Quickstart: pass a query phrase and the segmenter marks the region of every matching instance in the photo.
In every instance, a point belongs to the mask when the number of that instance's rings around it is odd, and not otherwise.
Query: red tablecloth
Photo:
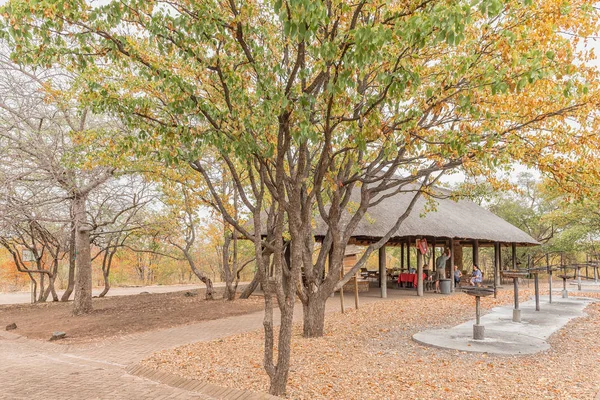
[[[418,281],[416,273],[401,273],[398,278],[398,283],[408,282],[413,284],[414,287],[417,287],[417,281]],[[426,274],[424,272],[423,274],[423,280],[427,279],[426,278]]]

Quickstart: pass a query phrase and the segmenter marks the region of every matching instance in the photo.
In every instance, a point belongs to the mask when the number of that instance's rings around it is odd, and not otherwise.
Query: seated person
[[[409,269],[409,273],[416,273],[416,269],[412,267]]]
[[[462,272],[459,270],[457,265],[455,265],[454,268],[454,277],[455,285],[457,288],[460,284],[460,280],[462,276]]]
[[[472,276],[470,280],[470,284],[473,286],[479,286],[482,282],[482,276],[483,276],[481,271],[477,265],[474,265],[473,268]]]

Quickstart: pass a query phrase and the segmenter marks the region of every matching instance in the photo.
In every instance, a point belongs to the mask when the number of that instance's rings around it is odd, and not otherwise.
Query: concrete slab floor
[[[471,352],[478,352],[509,355],[532,354],[546,350],[550,347],[546,341],[550,335],[563,327],[572,319],[586,315],[583,309],[597,300],[581,297],[570,297],[566,299],[553,297],[553,304],[549,303],[548,296],[540,296],[540,311],[535,311],[535,299],[520,303],[522,322],[512,322],[512,316],[513,306],[496,307],[481,318],[481,325],[485,326],[485,340],[473,340],[473,330],[474,320],[469,321],[452,328],[446,329],[427,330],[413,335],[413,340],[419,343],[433,347]]]

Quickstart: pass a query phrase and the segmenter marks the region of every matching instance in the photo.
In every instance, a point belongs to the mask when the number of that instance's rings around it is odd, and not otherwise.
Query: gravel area
[[[474,300],[470,297],[459,294],[447,297],[408,297],[395,301],[367,304],[359,310],[327,315],[326,336],[316,339],[301,338],[301,326],[295,326],[288,394],[289,399],[576,399],[594,399],[599,390],[600,362],[600,302],[586,308],[587,317],[575,319],[548,339],[552,349],[532,356],[502,356],[470,353],[424,347],[412,341],[411,335],[424,329],[453,326],[474,318]],[[262,391],[268,391],[268,379],[262,367],[262,330],[210,342],[199,343],[157,353],[144,361],[145,365],[187,377],[210,382],[218,385]],[[512,303],[512,291],[504,290],[499,293],[498,299],[487,298],[481,300],[485,309]],[[520,289],[521,298],[526,299],[533,294],[532,289]],[[580,293],[585,296],[600,298],[598,293]]]

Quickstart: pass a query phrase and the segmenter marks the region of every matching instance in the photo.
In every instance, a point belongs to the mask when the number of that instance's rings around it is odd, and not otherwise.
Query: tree
[[[61,69],[31,69],[16,64],[8,59],[4,48],[0,56],[1,79],[0,106],[0,149],[4,157],[0,166],[2,170],[2,183],[11,197],[6,199],[5,204],[10,206],[16,204],[31,210],[52,204],[63,209],[49,217],[40,211],[35,217],[36,225],[43,222],[56,223],[70,222],[71,236],[69,242],[69,285],[62,298],[65,302],[75,290],[74,314],[83,314],[92,310],[91,226],[88,219],[88,200],[92,192],[115,176],[116,167],[125,157],[122,152],[109,154],[111,140],[115,140],[118,130],[115,122],[95,115],[87,109],[80,109],[71,100],[73,85],[77,78]],[[103,164],[109,158],[113,165]]]
[[[149,182],[144,182],[141,177],[130,175],[110,183],[97,190],[90,203],[91,242],[97,250],[91,261],[101,257],[101,266],[104,282],[104,288],[98,297],[104,297],[110,289],[110,269],[114,258],[117,251],[131,241],[131,237],[138,231],[146,228],[149,222],[143,212],[157,197],[154,189]]]
[[[405,3],[289,0],[283,1],[111,2],[98,8],[78,1],[41,1],[35,4],[14,0],[5,7],[8,34],[18,47],[16,55],[22,62],[61,63],[81,71],[86,89],[81,101],[117,115],[137,133],[128,146],[137,146],[140,152],[156,154],[169,164],[186,161],[205,179],[212,201],[226,222],[254,243],[257,266],[265,293],[265,365],[273,394],[284,394],[288,375],[294,303],[298,295],[304,306],[304,336],[323,335],[325,300],[360,268],[372,252],[383,246],[412,210],[418,196],[431,194],[431,186],[447,171],[460,167],[472,174],[491,174],[497,168],[517,160],[563,180],[565,159],[570,160],[574,173],[589,148],[598,148],[594,109],[597,105],[596,71],[580,63],[591,56],[577,48],[579,38],[597,30],[597,12],[590,1],[550,1],[537,8],[520,1],[483,0],[476,2],[409,1]],[[369,246],[359,261],[343,278],[339,278],[345,247],[358,223],[373,205],[400,192],[414,192],[413,201],[382,240]],[[214,165],[203,158],[209,150],[227,168],[242,203],[252,217],[250,229],[224,204],[212,173]],[[315,244],[313,223],[316,215],[328,228],[318,249]],[[275,300],[281,313],[276,361],[273,311]]]

